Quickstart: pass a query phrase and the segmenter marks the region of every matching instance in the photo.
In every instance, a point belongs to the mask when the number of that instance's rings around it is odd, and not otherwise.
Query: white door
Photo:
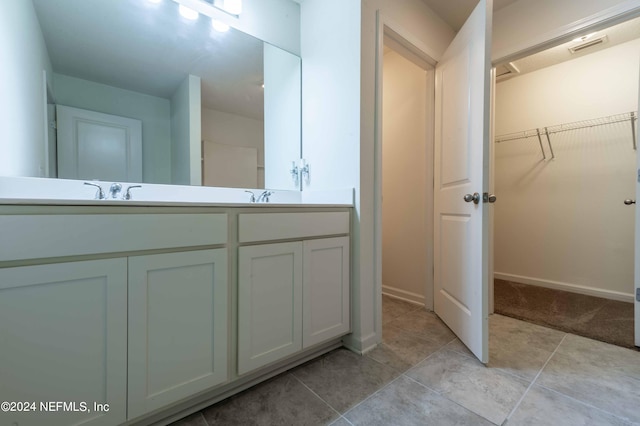
[[[77,179],[111,181],[142,182],[142,124],[139,120],[58,105],[57,110],[58,142],[58,177],[66,179]]]
[[[228,378],[227,354],[228,346],[227,249],[213,249],[130,257],[128,265],[129,282],[128,291],[129,326],[128,331],[128,419],[132,419],[225,382]]]
[[[635,204],[635,244],[634,263],[635,267],[634,273],[635,289],[634,287],[635,313],[635,320],[634,324],[635,332],[635,346],[640,346],[640,208]],[[640,149],[636,149],[636,153],[637,159],[636,164],[638,169],[636,177],[636,202],[640,202]],[[638,133],[636,130],[636,147],[640,146],[640,138],[638,138]],[[639,100],[638,105],[640,105],[640,93],[639,96]]]
[[[481,362],[488,362],[488,223],[487,204],[483,203],[482,193],[488,190],[489,131],[490,115],[490,41],[492,0],[481,0],[436,67],[436,92],[434,226],[434,305],[436,314],[445,322]],[[477,194],[477,202],[464,200],[467,193],[469,198]]]
[[[31,402],[27,411],[0,412],[0,425],[107,426],[121,424],[126,421],[127,349],[127,260],[122,258],[7,268],[0,268],[0,401]],[[75,405],[76,411],[71,407],[55,407],[55,400]],[[53,412],[46,411],[41,405],[51,403]],[[94,402],[99,404],[107,409],[95,410]],[[84,410],[81,403],[87,404]]]
[[[349,237],[336,237],[303,241],[303,334],[302,339],[304,349],[317,344],[348,333],[350,329],[350,304]]]
[[[280,243],[239,247],[238,271],[238,374],[244,374],[298,352],[302,349],[302,242]]]

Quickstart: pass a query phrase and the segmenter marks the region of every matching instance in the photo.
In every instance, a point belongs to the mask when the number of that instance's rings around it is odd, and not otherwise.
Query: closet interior
[[[494,308],[495,312],[627,347],[634,347],[634,261],[635,189],[637,174],[636,154],[640,37],[640,21],[635,19],[584,36],[531,56],[498,66],[495,96],[495,144],[494,171],[495,193],[498,197],[494,213]]]

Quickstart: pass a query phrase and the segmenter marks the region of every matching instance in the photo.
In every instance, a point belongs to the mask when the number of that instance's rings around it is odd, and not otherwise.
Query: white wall
[[[264,181],[267,188],[297,190],[301,189],[291,176],[292,161],[298,162],[301,152],[301,63],[300,58],[264,42],[264,171]]]
[[[383,292],[420,303],[425,305],[425,291],[429,280],[427,268],[428,258],[427,208],[433,205],[424,195],[429,193],[427,173],[433,169],[427,163],[427,72],[392,50],[384,54],[383,96],[382,189],[383,198],[382,207],[383,232],[382,251],[382,278]]]
[[[330,0],[305,0],[301,5],[301,50],[303,62],[303,157],[308,158],[311,165],[311,189],[355,188],[355,209],[352,250],[353,263],[352,282],[352,333],[344,342],[357,351],[366,351],[381,340],[381,323],[377,309],[380,305],[381,289],[376,281],[375,240],[375,145],[376,73],[377,11],[380,10],[418,44],[422,45],[434,59],[438,59],[454,35],[453,31],[420,0]]]
[[[633,290],[633,250],[634,209],[623,205],[624,198],[633,198],[636,163],[629,122],[552,135],[552,143],[556,158],[543,163],[537,138],[496,144],[495,183],[499,202],[495,203],[495,270],[498,277],[528,283],[557,286],[570,290],[616,298],[627,294],[629,301]],[[496,135],[623,113],[637,110],[640,39],[499,83],[496,92]]]
[[[258,151],[258,165],[264,165],[264,122],[250,118],[211,109],[202,108],[202,139],[207,142],[212,142],[225,145],[256,148]],[[264,188],[264,169],[258,169],[258,188]]]
[[[492,60],[497,61],[557,38],[562,38],[567,31],[577,31],[605,18],[614,18],[622,13],[640,8],[637,0],[520,0],[494,13],[493,21],[493,31]]]
[[[45,92],[43,76],[43,70],[47,71],[48,76],[52,76],[52,69],[40,27],[31,1],[3,1],[0,17],[0,176],[45,176],[47,164],[45,141]]]
[[[152,183],[171,183],[171,130],[170,101],[165,99],[59,74],[54,74],[55,97],[56,104],[141,120],[142,124],[143,182]]]
[[[201,185],[201,100],[200,77],[189,75],[178,88],[171,99],[171,103],[172,175],[172,183],[184,185]]]

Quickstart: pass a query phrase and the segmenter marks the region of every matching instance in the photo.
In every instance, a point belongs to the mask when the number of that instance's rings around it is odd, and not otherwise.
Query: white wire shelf
[[[590,128],[625,122],[630,121],[633,150],[637,149],[636,144],[636,122],[638,118],[637,110],[632,112],[626,113],[586,120],[567,123],[540,128],[500,135],[495,137],[495,143],[501,143],[505,142],[531,138],[537,138],[543,155],[543,159],[546,159],[542,138],[544,135],[552,155],[551,159],[555,158],[551,142],[551,135],[563,132],[581,129]]]

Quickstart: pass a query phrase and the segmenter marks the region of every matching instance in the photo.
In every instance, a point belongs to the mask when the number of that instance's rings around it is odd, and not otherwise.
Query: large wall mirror
[[[47,93],[42,96],[48,104],[49,126],[45,140],[46,176],[72,179],[203,185],[230,187],[292,189],[288,164],[300,157],[300,58],[232,28],[221,32],[213,26],[210,18],[199,14],[192,19],[180,13],[178,3],[171,0],[121,0],[99,1],[73,0],[31,0],[51,67],[45,74]]]

